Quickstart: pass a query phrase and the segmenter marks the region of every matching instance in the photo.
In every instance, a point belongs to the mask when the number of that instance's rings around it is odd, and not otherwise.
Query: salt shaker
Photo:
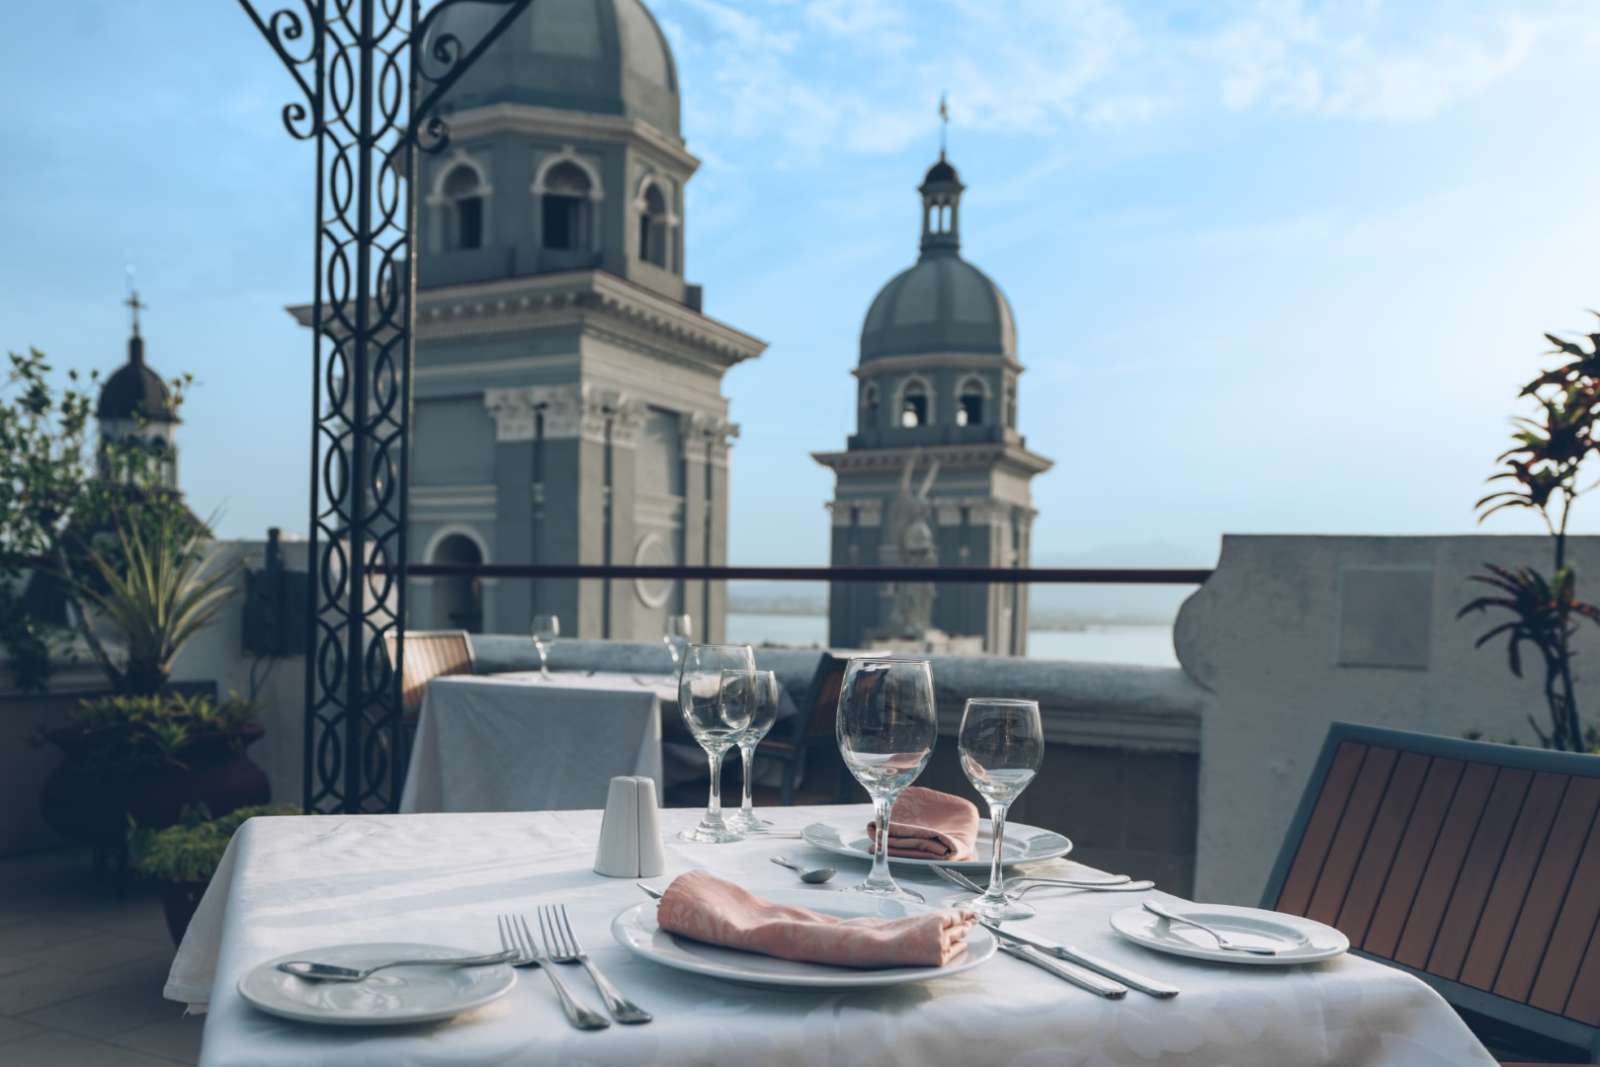
[[[610,782],[594,870],[604,876],[622,878],[652,877],[661,874],[665,865],[660,836],[655,782],[650,777],[616,776]]]

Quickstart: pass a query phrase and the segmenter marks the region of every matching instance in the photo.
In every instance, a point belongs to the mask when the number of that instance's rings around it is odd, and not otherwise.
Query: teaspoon
[[[793,863],[783,857],[775,856],[770,858],[772,862],[797,873],[802,881],[808,884],[823,884],[832,879],[836,873],[835,869],[826,867],[821,868],[807,869]]]

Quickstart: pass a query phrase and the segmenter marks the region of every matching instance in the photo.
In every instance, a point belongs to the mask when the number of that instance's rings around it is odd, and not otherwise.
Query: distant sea
[[[1076,630],[1031,629],[1028,638],[1028,658],[1034,658],[1177,667],[1170,624],[1108,624],[1091,624]],[[764,643],[804,647],[825,645],[827,635],[827,618],[816,615],[748,613],[729,613],[727,621],[727,636],[733,641],[758,645]]]

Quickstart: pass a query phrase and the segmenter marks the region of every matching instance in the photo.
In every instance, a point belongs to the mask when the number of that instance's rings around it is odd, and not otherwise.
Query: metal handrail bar
[[[717,581],[742,580],[798,582],[901,582],[1032,584],[1183,585],[1202,585],[1214,571],[1208,569],[1146,568],[893,567],[887,566],[800,567],[570,564],[488,564],[414,563],[405,566],[406,576],[533,579],[587,579]]]

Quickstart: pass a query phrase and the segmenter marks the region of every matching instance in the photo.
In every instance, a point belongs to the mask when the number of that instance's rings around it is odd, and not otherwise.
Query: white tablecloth
[[[1298,1067],[1302,1065],[1448,1067],[1494,1063],[1447,1005],[1429,987],[1403,972],[1353,956],[1302,968],[1223,967],[1162,956],[1122,942],[1107,928],[1108,915],[1139,900],[1136,894],[1061,895],[1037,900],[1042,914],[1021,925],[1181,986],[1181,996],[1160,1002],[1135,992],[1114,1003],[1077,990],[1026,964],[1000,955],[974,971],[933,982],[876,991],[788,991],[732,984],[657,968],[617,947],[608,933],[612,916],[642,899],[632,881],[601,878],[592,869],[600,811],[255,819],[237,833],[179,951],[165,995],[175,1000],[209,1002],[201,1067],[449,1067],[492,1064],[844,1064],[1122,1067],[1160,1063],[1205,1067]],[[510,994],[495,1004],[446,1024],[403,1030],[341,1030],[288,1023],[253,1010],[237,995],[236,982],[250,967],[273,956],[340,942],[407,940],[493,949],[495,914],[564,902],[586,949],[625,992],[656,1015],[651,1024],[581,1034],[568,1027],[543,977],[526,971]],[[714,846],[681,844],[669,836],[699,816],[690,809],[663,810],[669,875],[701,866],[759,891],[797,883],[767,859],[777,853],[826,860],[792,839]],[[769,810],[784,829],[824,817],[866,823],[866,806]],[[563,974],[595,1008],[600,1003],[579,970]],[[835,859],[843,882],[863,876],[865,866]],[[943,884],[916,880],[931,895]]]
[[[427,684],[399,810],[403,812],[508,811],[603,808],[612,776],[641,774],[662,782],[661,703],[675,695],[671,676],[555,673],[548,679],[533,673],[441,677]]]

